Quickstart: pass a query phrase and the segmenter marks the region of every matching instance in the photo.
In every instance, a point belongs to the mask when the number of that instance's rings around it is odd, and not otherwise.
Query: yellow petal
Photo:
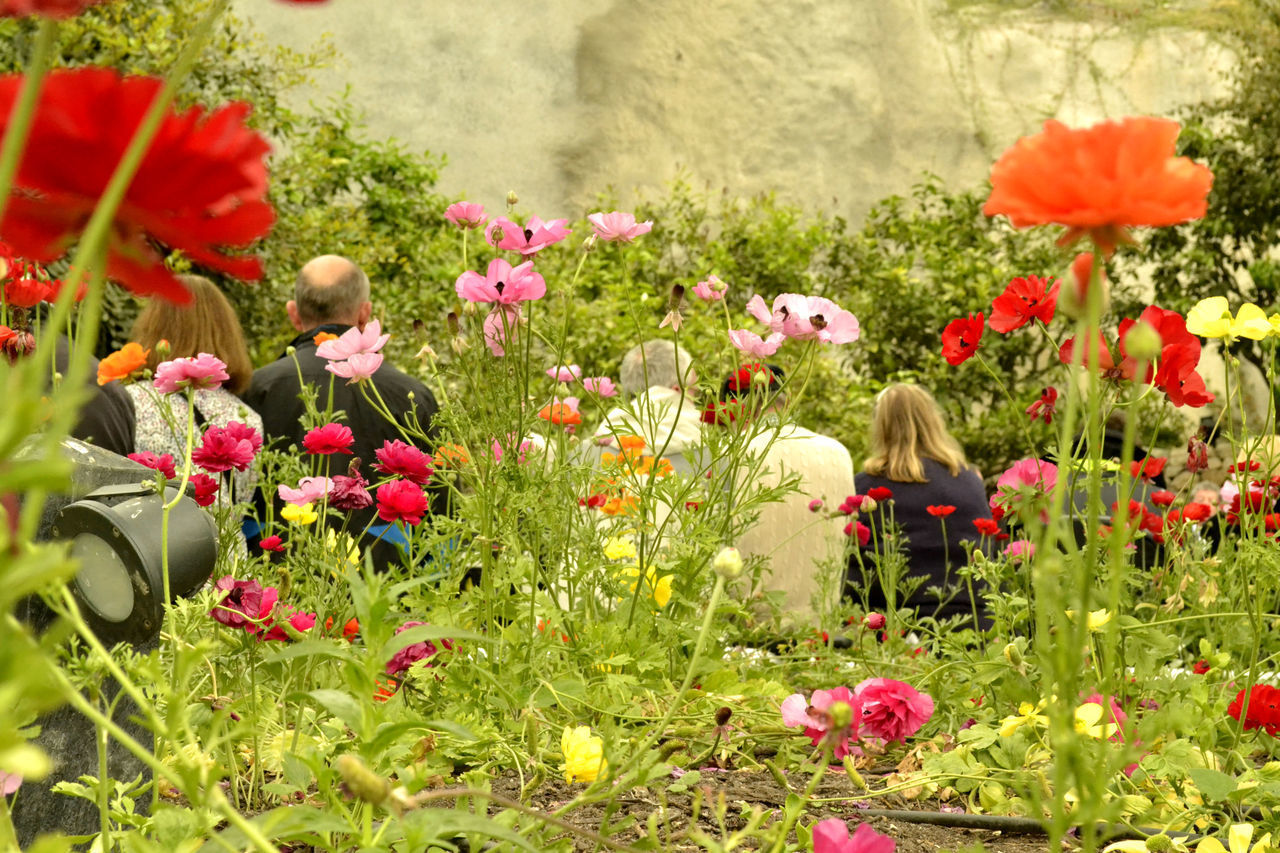
[[[1187,314],[1187,330],[1193,334],[1208,338],[1218,338],[1226,336],[1230,330],[1230,314],[1227,298],[1220,296],[1214,296],[1200,301]]]
[[[1210,837],[1202,839],[1196,848],[1196,853],[1227,853],[1226,849],[1216,838]]]
[[[1271,332],[1271,325],[1262,309],[1253,303],[1245,303],[1239,310],[1236,317],[1230,325],[1230,334],[1234,337],[1242,337],[1260,341]]]
[[[1253,837],[1254,827],[1250,824],[1233,824],[1228,831],[1229,846],[1231,853],[1249,853],[1249,843]]]

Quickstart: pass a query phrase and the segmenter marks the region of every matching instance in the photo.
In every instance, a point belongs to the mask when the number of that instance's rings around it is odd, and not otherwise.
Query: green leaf
[[[357,659],[348,644],[340,645],[331,640],[309,639],[286,645],[274,652],[264,657],[263,662],[269,664],[302,657],[330,657],[338,659],[351,661]]]
[[[1235,778],[1216,770],[1205,768],[1196,768],[1192,767],[1188,772],[1193,782],[1206,799],[1214,801],[1224,800],[1236,789],[1237,783]]]
[[[362,709],[360,702],[349,694],[338,690],[330,689],[316,689],[307,694],[331,714],[341,720],[354,731],[360,732],[363,726]]]
[[[388,658],[410,645],[421,642],[432,642],[443,639],[481,641],[483,637],[477,634],[452,627],[433,625],[419,625],[396,634],[383,648],[383,655]]]

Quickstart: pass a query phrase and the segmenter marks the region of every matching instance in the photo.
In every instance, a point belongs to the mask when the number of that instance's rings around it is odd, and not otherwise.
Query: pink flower
[[[882,614],[875,611],[864,616],[863,624],[867,629],[875,631],[882,630],[886,624],[886,617]]]
[[[320,455],[330,455],[336,453],[352,454],[351,447],[354,442],[354,437],[350,428],[343,424],[332,422],[311,430],[304,436],[303,443],[305,450],[310,453]]]
[[[565,227],[567,219],[560,219],[544,222],[534,215],[524,228],[504,217],[495,218],[485,230],[485,238],[490,245],[505,251],[515,251],[526,257],[535,254],[542,249],[564,239],[572,232]]]
[[[711,275],[705,280],[699,282],[692,288],[694,295],[706,302],[712,302],[722,300],[727,292],[727,285],[715,275]]]
[[[1016,462],[1000,475],[997,481],[996,490],[988,502],[994,510],[998,505],[1008,509],[1014,508],[1030,491],[1036,495],[1046,494],[1053,489],[1056,483],[1058,470],[1055,464],[1032,458],[1026,458]],[[1047,522],[1047,512],[1041,515]]]
[[[394,480],[378,487],[376,494],[378,515],[381,520],[388,523],[404,522],[411,525],[419,524],[428,507],[428,500],[421,487],[406,480]]]
[[[786,340],[786,336],[776,332],[771,334],[766,338],[747,330],[730,330],[728,334],[731,342],[734,347],[745,353],[759,357],[768,357],[774,355],[782,343]]]
[[[220,481],[204,473],[197,473],[192,475],[190,479],[193,489],[193,498],[200,507],[207,507],[213,504],[215,500],[220,487]]]
[[[212,619],[228,627],[243,628],[251,634],[259,633],[266,619],[270,616],[278,598],[278,591],[273,587],[264,587],[256,580],[238,581],[229,575],[221,578],[215,583],[215,588],[225,593],[210,613]]]
[[[780,333],[786,337],[799,340],[815,339],[824,343],[844,344],[856,341],[860,334],[860,327],[854,315],[840,308],[828,299],[789,293],[784,293],[775,298],[771,312],[765,306],[764,301],[759,295],[753,296],[746,306],[749,313],[761,322],[767,324],[773,333]]]
[[[177,476],[172,454],[159,455],[146,451],[127,454],[128,458],[150,469],[162,472],[166,479],[173,479]]]
[[[808,507],[809,511],[815,513],[821,511],[824,506],[824,502],[820,499],[814,499],[809,502]]]
[[[500,304],[495,306],[486,317],[483,326],[483,333],[486,344],[495,357],[503,357],[505,353],[505,347],[509,338],[515,331],[522,320],[519,309],[511,305],[504,305]]]
[[[153,384],[157,391],[167,394],[190,388],[198,389],[218,387],[230,378],[224,362],[209,353],[201,353],[194,357],[184,357],[160,363],[156,369]]]
[[[855,689],[861,704],[862,724],[872,736],[888,741],[901,741],[918,731],[933,715],[934,705],[931,696],[919,692],[904,682],[883,678],[873,678],[861,682]]]
[[[316,615],[312,613],[294,612],[290,611],[287,617],[288,624],[297,632],[301,633],[310,630],[316,624]],[[290,639],[289,633],[276,621],[259,638],[264,641],[286,641]]]
[[[253,439],[244,436],[243,429],[222,428],[215,425],[208,428],[202,436],[201,445],[193,450],[191,457],[192,462],[210,473],[219,473],[234,469],[245,472],[256,456]],[[262,446],[260,437],[257,446]],[[242,423],[235,426],[243,428]]]
[[[348,475],[336,475],[333,479],[333,484],[329,497],[329,505],[341,511],[350,511],[364,509],[372,505],[374,501],[368,490],[368,483],[358,470],[359,460],[352,460]]]
[[[399,440],[392,441],[386,440],[382,448],[375,451],[375,455],[378,461],[373,465],[374,469],[383,474],[402,477],[418,485],[425,485],[433,475],[432,457],[418,448]]]
[[[603,398],[615,397],[618,393],[616,386],[609,377],[589,377],[582,379],[582,385],[585,390],[591,393],[594,393]]]
[[[458,277],[455,284],[456,293],[462,299],[473,302],[512,305],[516,303],[541,299],[546,293],[545,281],[541,275],[533,270],[533,261],[526,261],[515,267],[498,257],[490,262],[483,277],[479,273],[468,270]]]
[[[653,223],[649,221],[638,223],[632,213],[614,211],[609,213],[595,213],[588,216],[588,220],[591,224],[595,233],[599,239],[610,242],[614,241],[628,243],[651,230]]]
[[[537,449],[533,442],[526,440],[520,441],[516,449],[516,457],[517,463],[523,465],[526,461],[528,451],[532,449]],[[494,440],[491,444],[491,449],[496,463],[501,463],[505,455],[505,452],[502,445],[498,440]],[[507,437],[509,442],[513,442],[516,438],[514,433]]]
[[[838,761],[858,749],[849,745],[850,740],[857,737],[859,725],[863,717],[860,697],[843,686],[829,690],[816,690],[809,701],[801,694],[793,694],[782,702],[781,711],[784,726],[803,726],[805,735],[810,738],[815,747],[826,739],[831,722],[827,712],[831,705],[837,702],[843,702],[849,705],[852,711],[852,721],[846,730],[834,735],[833,757]]]
[[[265,551],[282,552],[286,549],[282,539],[277,535],[273,535],[261,539],[258,546]]]
[[[329,494],[333,486],[333,481],[324,477],[303,477],[299,482],[298,488],[294,489],[282,484],[278,486],[277,492],[280,499],[287,503],[302,506],[319,500]]]
[[[380,353],[357,353],[342,361],[332,361],[326,365],[326,370],[351,382],[358,382],[369,379],[373,376],[382,365],[384,358]]]
[[[0,797],[6,797],[15,793],[20,787],[23,781],[23,777],[17,774],[7,773],[0,770]]]
[[[844,534],[851,537],[855,535],[860,547],[867,547],[870,542],[871,534],[870,528],[861,522],[851,522],[847,523],[844,529]]]
[[[575,364],[550,368],[545,371],[548,376],[560,382],[569,383],[578,380],[581,376],[582,371],[579,365]]]
[[[1008,545],[1003,549],[1002,554],[1012,560],[1016,560],[1030,559],[1034,556],[1035,550],[1034,544],[1026,540],[1015,540]]]
[[[249,441],[255,456],[261,450],[263,443],[263,437],[256,429],[244,423],[236,421],[230,421],[224,429],[225,433],[239,441]]]
[[[397,651],[388,662],[385,669],[386,674],[395,675],[408,669],[415,663],[435,656],[441,650],[432,641],[423,641],[417,643],[413,643]],[[398,627],[395,632],[396,635],[412,628],[428,624],[420,621],[409,621]],[[441,639],[441,645],[443,649],[450,650],[454,648],[453,642],[448,639]],[[426,666],[435,666],[430,661]]]
[[[482,204],[473,202],[457,202],[446,208],[445,217],[461,229],[473,229],[482,226],[486,220],[485,210]]]
[[[357,354],[378,353],[389,340],[390,335],[382,333],[378,319],[372,319],[365,327],[363,331],[355,327],[350,328],[337,338],[325,341],[317,346],[316,355],[329,361],[346,360]]]
[[[851,836],[845,821],[837,818],[829,818],[814,825],[812,829],[813,853],[894,853],[896,844],[893,838],[878,833],[867,823],[860,823]]]

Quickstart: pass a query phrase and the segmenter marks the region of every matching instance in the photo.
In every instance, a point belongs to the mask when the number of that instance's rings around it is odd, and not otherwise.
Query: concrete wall
[[[463,3],[434,0],[337,0],[312,7],[255,0],[237,0],[237,9],[275,42],[302,47],[331,32],[346,64],[321,76],[314,98],[348,85],[367,108],[372,131],[449,157],[440,189],[499,208],[509,189],[518,190],[522,208],[547,218],[581,213],[595,192],[613,184],[626,202],[636,189],[654,192],[683,168],[692,179],[741,194],[777,188],[784,198],[857,216],[884,194],[907,192],[925,169],[960,187],[979,182],[1001,149],[1051,115],[1075,124],[1134,113],[1160,114],[1219,91],[1232,56],[1200,32],[1122,29],[1110,19],[1081,24],[1040,16],[948,12],[943,0],[550,0],[534,4],[497,0]]]

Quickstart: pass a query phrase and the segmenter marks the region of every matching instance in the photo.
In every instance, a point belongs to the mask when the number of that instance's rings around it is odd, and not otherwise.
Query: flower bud
[[[1089,287],[1096,283],[1091,282],[1094,256],[1091,252],[1083,252],[1075,256],[1059,296],[1058,307],[1061,312],[1072,319],[1078,319],[1084,315],[1086,309]],[[1100,295],[1100,313],[1104,314],[1108,310],[1110,299],[1110,287],[1104,270],[1099,268],[1097,286],[1102,288]]]
[[[1173,843],[1169,836],[1162,834],[1158,834],[1147,837],[1145,841],[1145,848],[1152,853],[1168,853],[1173,850]]]
[[[1009,663],[1016,667],[1022,665],[1024,661],[1021,651],[1016,643],[1008,643],[1003,650],[1003,655]]]
[[[506,202],[509,207],[513,207],[518,204],[519,200],[517,193],[513,190],[510,190],[507,195]]]
[[[736,579],[743,571],[743,561],[739,549],[732,547],[723,547],[713,560],[713,569],[723,577],[729,580]]]
[[[157,357],[161,360],[167,360],[171,352],[171,343],[166,339],[161,339],[153,346]]]
[[[669,298],[668,309],[673,312],[679,311],[683,301],[685,293],[684,285],[676,284],[671,289]]]
[[[593,232],[583,241],[583,252],[591,252],[596,246],[598,239],[597,234]]]
[[[719,707],[715,714],[716,725],[722,727],[728,723],[733,714],[732,709],[726,706]]]
[[[842,738],[853,721],[853,709],[847,702],[838,701],[831,704],[826,711],[830,721],[829,732],[834,732]]]
[[[874,612],[866,615],[863,620],[863,624],[866,629],[875,631],[882,630],[886,624],[886,618],[882,613]]]
[[[824,504],[821,499],[814,499],[807,505],[810,512],[816,513],[822,510]]]
[[[447,326],[451,335],[455,337],[459,335],[461,331],[460,326],[460,320],[457,312],[451,311],[447,315]]]
[[[1128,329],[1124,342],[1126,353],[1133,358],[1149,363],[1154,361],[1161,355],[1162,343],[1159,332],[1149,323],[1145,321],[1138,321]]]
[[[859,508],[861,512],[867,513],[869,514],[875,512],[878,507],[878,503],[873,499],[869,497],[864,497]]]
[[[356,799],[376,805],[383,803],[391,793],[391,784],[368,768],[360,758],[350,753],[345,753],[336,760],[336,767],[346,787]]]
[[[463,303],[462,310],[463,314],[469,317],[473,317],[477,315],[479,311],[479,309],[476,303],[467,301]]]

